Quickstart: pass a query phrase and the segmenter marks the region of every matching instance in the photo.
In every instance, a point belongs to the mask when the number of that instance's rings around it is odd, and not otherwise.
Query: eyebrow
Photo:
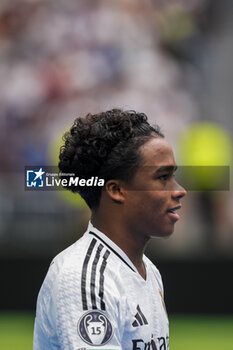
[[[170,165],[171,166],[162,166],[157,169],[156,174],[160,173],[165,171],[171,173],[175,172],[178,168],[178,166],[174,166]]]

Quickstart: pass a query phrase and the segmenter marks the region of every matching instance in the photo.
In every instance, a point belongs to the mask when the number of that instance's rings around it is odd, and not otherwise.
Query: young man
[[[153,350],[169,350],[169,332],[168,321],[163,298],[163,285],[159,271],[144,254],[146,243],[153,237],[167,237],[173,232],[175,223],[179,218],[176,210],[181,208],[180,200],[187,192],[177,183],[174,177],[176,166],[172,150],[158,127],[149,125],[145,114],[115,109],[94,115],[89,114],[84,118],[77,118],[69,133],[65,134],[65,144],[61,149],[59,167],[62,173],[73,173],[80,178],[87,179],[93,176],[104,180],[104,187],[77,186],[71,185],[70,190],[80,193],[90,207],[92,213],[90,223],[83,237],[56,257],[50,267],[38,297],[34,336],[34,350],[60,349],[67,350],[109,349],[136,350],[144,349]]]

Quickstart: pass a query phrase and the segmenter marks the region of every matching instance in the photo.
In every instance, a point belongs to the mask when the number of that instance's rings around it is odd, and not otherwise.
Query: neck
[[[111,222],[105,218],[103,219],[97,215],[92,215],[91,221],[94,227],[95,227],[102,232],[115,243],[118,247],[122,249],[132,262],[137,269],[141,276],[145,279],[146,277],[145,268],[143,262],[143,255],[145,248],[147,242],[148,242],[149,238],[142,235],[138,235],[133,232],[125,227],[120,220],[113,220],[111,217]],[[117,226],[112,224],[112,223],[118,222]]]

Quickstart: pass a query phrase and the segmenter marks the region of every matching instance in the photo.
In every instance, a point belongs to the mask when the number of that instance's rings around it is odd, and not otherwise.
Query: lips
[[[168,212],[172,212],[173,213],[177,210],[181,209],[181,207],[183,206],[179,205],[178,206],[168,209]]]
[[[180,209],[181,209],[181,205],[178,205],[178,206],[168,209],[168,212],[172,219],[175,221],[179,220],[180,216],[175,212]]]

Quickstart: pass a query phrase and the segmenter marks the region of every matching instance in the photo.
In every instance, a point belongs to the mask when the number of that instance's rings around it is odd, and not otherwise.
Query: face
[[[139,151],[141,152],[142,158],[141,164],[130,183],[126,185],[125,204],[125,213],[127,213],[127,223],[134,232],[142,233],[146,238],[151,237],[164,237],[168,236],[173,232],[175,223],[180,218],[176,211],[181,207],[180,199],[185,196],[186,192],[176,181],[174,177],[174,172],[176,168],[173,151],[165,139],[160,137],[153,138],[140,147]]]

